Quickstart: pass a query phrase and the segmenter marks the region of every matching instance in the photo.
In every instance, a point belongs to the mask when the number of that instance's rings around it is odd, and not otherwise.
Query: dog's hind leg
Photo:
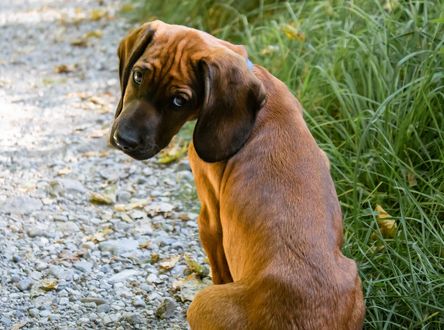
[[[212,285],[199,292],[195,297],[188,310],[187,314],[187,318],[192,330],[240,330],[249,329],[248,322],[245,312],[243,297],[245,297],[245,290],[242,284],[235,282],[227,284]]]

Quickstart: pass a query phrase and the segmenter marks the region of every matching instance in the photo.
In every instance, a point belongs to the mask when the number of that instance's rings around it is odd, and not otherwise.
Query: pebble
[[[99,297],[88,296],[88,297],[81,298],[80,302],[81,301],[83,303],[94,303],[96,305],[102,305],[107,303],[108,302],[104,299]]]
[[[146,303],[145,302],[142,298],[138,297],[136,297],[133,302],[133,305],[136,307],[146,307]]]
[[[6,199],[1,206],[2,211],[5,213],[20,214],[18,215],[24,214],[28,214],[34,211],[40,210],[43,205],[43,203],[38,199],[27,196],[16,196],[18,197],[13,197]]]
[[[33,281],[29,278],[26,278],[21,280],[17,283],[17,287],[22,291],[26,291],[30,289],[31,289],[32,285],[33,285]]]
[[[126,252],[134,251],[138,248],[139,244],[137,240],[126,238],[118,240],[110,240],[100,243],[99,248],[102,251],[106,251],[110,252],[115,255],[120,255]]]
[[[69,299],[65,297],[63,297],[59,299],[59,304],[61,305],[65,305],[69,304]]]
[[[97,310],[98,313],[106,313],[110,311],[110,305],[105,303],[106,304],[98,305]]]
[[[167,319],[173,316],[175,313],[177,307],[177,303],[173,300],[170,298],[165,298],[158,307],[156,311],[156,316],[161,319]]]
[[[130,278],[140,274],[141,273],[137,270],[131,269],[126,269],[112,276],[107,280],[110,282],[121,282],[126,280]]]
[[[75,268],[81,271],[81,272],[88,273],[92,270],[93,264],[92,262],[84,261],[79,261],[73,264],[74,268]]]

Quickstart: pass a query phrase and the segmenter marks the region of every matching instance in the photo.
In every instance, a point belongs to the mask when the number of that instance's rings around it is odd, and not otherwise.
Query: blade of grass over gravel
[[[179,2],[133,0],[139,7],[137,19],[141,21],[159,18],[170,23],[184,24],[198,28],[235,43],[245,44],[253,61],[265,67],[284,82],[304,105],[306,121],[319,144],[329,156],[344,216],[346,240],[344,252],[359,263],[366,298],[367,310],[365,327],[369,329],[444,329],[444,23],[443,19],[444,1],[421,0],[291,1],[252,0],[240,1],[190,0]],[[382,205],[397,223],[398,231],[394,238],[384,238],[379,231],[374,209],[377,204]]]

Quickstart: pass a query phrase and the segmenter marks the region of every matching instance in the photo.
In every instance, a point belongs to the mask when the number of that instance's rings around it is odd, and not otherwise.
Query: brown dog
[[[358,329],[362,327],[364,307],[361,285],[355,263],[340,252],[343,241],[341,212],[326,157],[316,144],[303,119],[301,107],[284,84],[261,67],[250,63],[244,48],[218,39],[201,31],[155,21],[144,25],[131,33],[121,43],[119,49],[122,97],[118,106],[111,134],[111,143],[136,159],[150,158],[168,144],[173,136],[187,120],[197,119],[189,156],[202,206],[198,221],[201,240],[210,262],[214,284],[197,294],[188,311],[188,321],[193,329]]]

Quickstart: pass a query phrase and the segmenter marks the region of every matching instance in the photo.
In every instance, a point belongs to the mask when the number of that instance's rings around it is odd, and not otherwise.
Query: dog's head
[[[254,124],[257,113],[264,103],[265,93],[262,84],[255,76],[247,64],[247,55],[244,47],[234,45],[197,30],[181,26],[166,24],[160,21],[154,21],[143,25],[131,33],[121,41],[118,51],[120,60],[119,71],[122,94],[116,112],[110,138],[112,144],[135,159],[146,159],[152,157],[167,145],[185,122],[197,118],[197,122],[193,134],[193,142],[199,157],[208,162],[220,161],[229,158],[241,148],[249,136]]]

